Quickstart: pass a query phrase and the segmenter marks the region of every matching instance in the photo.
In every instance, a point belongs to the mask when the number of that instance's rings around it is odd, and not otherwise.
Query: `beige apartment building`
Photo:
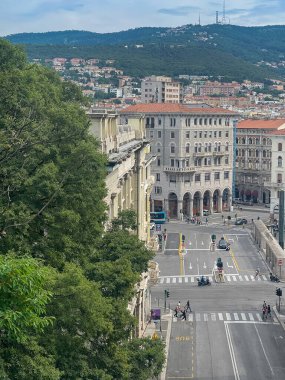
[[[151,76],[142,80],[141,87],[141,99],[143,103],[181,103],[183,98],[183,92],[182,84],[178,82],[173,81],[170,77],[162,76]]]
[[[270,181],[264,183],[265,187],[269,190],[271,194],[270,211],[272,218],[278,218],[279,198],[280,190],[285,190],[285,119],[284,124],[279,130],[271,131],[270,136],[272,142],[271,173]]]
[[[132,209],[137,212],[138,232],[138,238],[149,243],[150,204],[149,200],[155,178],[151,175],[150,168],[151,163],[155,158],[150,152],[150,143],[145,137],[145,133],[144,126],[131,126],[127,124],[119,125],[119,116],[117,112],[112,110],[96,109],[92,109],[87,113],[91,121],[90,132],[100,140],[102,153],[106,154],[108,158],[108,174],[106,178],[107,196],[105,201],[108,206],[108,217],[109,221],[118,216],[119,211],[128,209]]]
[[[200,96],[223,95],[221,96],[233,96],[237,94],[240,90],[241,86],[239,83],[235,82],[229,83],[211,82],[207,82],[204,84],[199,86],[199,92]]]
[[[271,182],[272,168],[272,133],[285,127],[285,119],[265,120],[248,119],[238,122],[236,141],[236,192],[235,197],[247,201],[251,201],[255,203],[262,203],[269,204],[271,189],[264,184]]]
[[[155,184],[151,197],[151,208],[155,211],[165,210],[170,218],[182,218],[186,216],[203,215],[204,210],[210,212],[221,212],[231,207],[232,201],[233,147],[233,132],[237,117],[236,113],[220,108],[215,108],[205,105],[161,104],[141,104],[127,107],[121,111],[121,122],[137,126],[145,126],[147,138],[151,141],[151,152],[157,156],[157,160],[152,163],[152,173],[155,177]]]

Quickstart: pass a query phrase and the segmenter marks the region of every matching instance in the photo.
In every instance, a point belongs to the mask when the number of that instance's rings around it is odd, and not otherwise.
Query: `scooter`
[[[210,280],[206,277],[200,277],[202,278],[197,278],[198,284],[198,286],[210,286],[211,284]]]
[[[270,274],[270,280],[273,282],[278,282],[276,283],[280,282],[280,279],[276,276],[271,273]]]

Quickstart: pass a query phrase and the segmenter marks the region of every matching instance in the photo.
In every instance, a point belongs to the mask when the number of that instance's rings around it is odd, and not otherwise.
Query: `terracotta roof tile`
[[[264,120],[262,119],[258,120],[254,119],[246,119],[248,120],[243,120],[238,123],[238,129],[276,129],[276,130],[283,126],[283,124],[285,128],[285,119]]]
[[[176,113],[205,114],[222,114],[237,115],[237,113],[222,108],[218,108],[206,107],[208,108],[199,107],[199,104],[194,108],[184,104],[164,103],[149,103],[147,104],[140,104],[132,105],[126,108],[121,110],[121,114],[140,113],[152,114],[159,113],[157,114],[168,113]]]
[[[280,129],[282,130],[274,130],[269,132],[269,134],[276,135],[285,135],[285,129]]]

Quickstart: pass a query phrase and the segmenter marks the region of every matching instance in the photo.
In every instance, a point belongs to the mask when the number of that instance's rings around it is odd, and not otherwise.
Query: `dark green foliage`
[[[112,220],[112,225],[111,230],[115,231],[120,229],[127,230],[129,229],[133,231],[137,229],[137,219],[135,211],[131,210],[124,210],[119,212],[118,217]]]

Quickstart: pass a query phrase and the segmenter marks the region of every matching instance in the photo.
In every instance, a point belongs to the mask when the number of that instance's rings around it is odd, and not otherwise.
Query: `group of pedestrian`
[[[262,308],[262,314],[263,320],[266,320],[268,316],[269,317],[271,318],[271,308],[269,304],[268,306],[264,300]]]
[[[192,311],[191,309],[190,302],[189,299],[184,307],[185,308],[181,307],[181,302],[179,301],[174,311],[174,317],[178,317],[178,313],[180,314],[181,320],[186,320],[187,316],[187,311],[191,312]]]

